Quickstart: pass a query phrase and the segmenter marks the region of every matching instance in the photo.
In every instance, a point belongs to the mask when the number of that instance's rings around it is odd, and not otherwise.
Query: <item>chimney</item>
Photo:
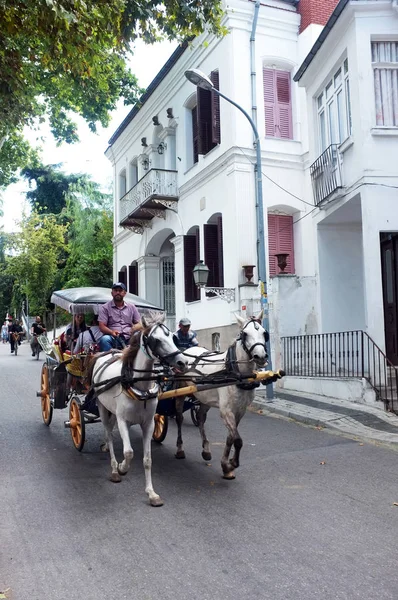
[[[300,33],[304,31],[309,25],[314,24],[325,25],[331,15],[339,0],[299,0],[298,11],[301,17]]]

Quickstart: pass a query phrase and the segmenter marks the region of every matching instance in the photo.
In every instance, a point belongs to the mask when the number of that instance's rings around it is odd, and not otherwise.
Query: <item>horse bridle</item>
[[[244,331],[249,324],[253,323],[256,330],[261,326],[258,320],[253,317],[242,329],[238,338],[241,342],[243,348],[251,360],[254,360],[252,354],[253,349],[257,346],[260,346],[264,348],[267,357],[267,347],[266,345],[269,340],[269,335],[268,331],[264,330],[264,342],[257,342],[248,348],[245,341],[248,333]]]
[[[156,351],[156,347],[159,340],[154,340],[152,336],[154,332],[159,326],[163,331],[167,337],[171,335],[171,333],[167,326],[162,323],[158,323],[153,326],[147,335],[142,332],[140,336],[140,348],[148,358],[152,360],[157,359],[159,360],[161,364],[164,363],[168,364],[168,360],[180,354],[180,350],[177,349],[176,351],[171,353],[164,356],[160,356]]]

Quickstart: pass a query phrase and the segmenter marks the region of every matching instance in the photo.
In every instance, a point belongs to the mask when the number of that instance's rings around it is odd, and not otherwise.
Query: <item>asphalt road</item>
[[[9,346],[0,345],[0,590],[14,600],[243,600],[375,600],[398,599],[398,505],[398,453],[388,448],[367,444],[277,418],[248,413],[240,427],[244,443],[241,466],[234,482],[221,479],[220,458],[226,432],[215,411],[210,411],[208,427],[214,457],[210,465],[201,460],[199,433],[187,417],[184,436],[187,459],[178,461],[174,457],[176,429],[173,421],[164,445],[153,447],[153,486],[166,502],[162,508],[150,508],[145,494],[140,432],[133,428],[132,437],[135,454],[132,469],[120,485],[109,482],[109,458],[98,450],[102,437],[101,424],[88,427],[85,450],[80,455],[72,445],[69,431],[62,427],[68,411],[56,411],[49,429],[42,422],[38,397],[41,362],[31,358],[28,345],[22,344],[18,357],[11,356]]]

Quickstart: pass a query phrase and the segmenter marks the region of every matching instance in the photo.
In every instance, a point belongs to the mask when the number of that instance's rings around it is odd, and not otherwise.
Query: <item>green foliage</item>
[[[87,175],[77,174],[68,175],[59,170],[59,165],[45,165],[39,164],[34,167],[25,167],[22,171],[21,175],[28,180],[30,185],[34,182],[36,186],[25,194],[33,207],[40,213],[51,213],[58,214],[65,208],[67,195],[70,188],[79,182],[87,179]]]
[[[16,169],[25,167],[28,164],[35,165],[38,161],[37,151],[32,149],[29,144],[18,131],[15,131],[3,140],[3,144],[0,143],[0,188],[4,187],[17,181],[16,173]]]
[[[64,287],[101,286],[110,287],[112,283],[112,272],[113,250],[112,244],[113,228],[113,217],[111,208],[112,198],[111,194],[105,194],[100,191],[97,184],[89,181],[82,181],[71,188],[68,198],[67,209],[63,212],[69,222],[68,239],[68,257],[63,275]]]
[[[221,0],[165,0],[162,4],[155,0],[0,0],[0,143],[12,144],[13,136],[26,125],[32,125],[48,116],[53,134],[58,141],[73,142],[77,140],[76,126],[71,118],[73,113],[82,115],[94,132],[97,123],[108,126],[110,111],[114,110],[119,98],[123,98],[126,104],[135,104],[141,92],[136,79],[125,64],[132,43],[138,36],[150,44],[162,37],[180,40],[198,35],[207,27],[217,34],[223,34]],[[4,153],[0,157],[0,165],[4,181],[9,181],[13,171],[21,166],[21,160],[10,161]]]
[[[23,219],[20,223],[20,233],[14,234],[10,244],[12,253],[7,262],[7,273],[14,279],[13,294],[13,305],[17,307],[21,306],[22,299],[27,296],[29,298],[31,313],[43,313],[46,309],[50,295],[53,290],[58,268],[58,261],[64,247],[67,230],[67,226],[58,224],[55,215],[40,215],[34,210],[30,217]]]
[[[12,292],[14,281],[13,277],[7,271],[7,259],[5,251],[7,247],[9,236],[0,230],[0,320],[2,325],[7,312],[11,309],[12,301]]]

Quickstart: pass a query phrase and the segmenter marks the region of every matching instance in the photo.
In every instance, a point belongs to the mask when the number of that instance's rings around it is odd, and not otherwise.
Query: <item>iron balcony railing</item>
[[[286,373],[291,376],[345,378],[365,378],[375,391],[378,400],[383,401],[387,410],[398,412],[398,368],[393,365],[383,352],[366,332],[359,330],[354,331],[286,337],[282,337],[283,362]]]
[[[339,157],[337,144],[332,144],[326,149],[310,167],[310,173],[312,182],[314,197],[314,202],[317,207],[320,204],[330,196],[334,192],[342,187],[341,168]]]
[[[120,221],[131,215],[143,206],[147,202],[151,200],[174,200],[178,199],[177,171],[158,169],[150,169],[120,200],[120,214],[119,212]]]

